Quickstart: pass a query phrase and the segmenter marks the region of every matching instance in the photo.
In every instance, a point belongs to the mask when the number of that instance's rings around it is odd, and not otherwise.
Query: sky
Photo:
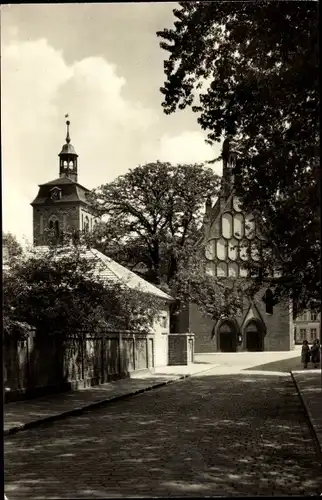
[[[30,204],[37,195],[38,185],[59,177],[58,156],[66,137],[65,114],[69,113],[71,141],[79,156],[78,181],[90,189],[111,181],[131,169],[149,162],[167,161],[173,164],[204,162],[220,155],[220,145],[212,147],[205,143],[206,136],[197,123],[197,116],[190,109],[167,115],[163,114],[161,87],[165,80],[163,62],[167,54],[160,48],[156,32],[173,26],[174,17],[172,11],[177,3],[122,3],[106,4],[27,4],[1,6],[1,89],[2,203],[3,231],[15,234],[20,242],[32,241],[32,209]],[[213,166],[216,173],[221,174],[221,166],[217,164]]]

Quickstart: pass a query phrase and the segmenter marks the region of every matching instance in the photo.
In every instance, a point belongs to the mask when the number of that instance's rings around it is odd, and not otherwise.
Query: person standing
[[[304,340],[303,343],[301,353],[301,359],[305,369],[306,368],[307,368],[308,363],[310,360],[310,348],[307,340]]]
[[[316,341],[315,339],[311,348],[311,358],[313,365],[314,363],[314,368],[318,368],[318,364],[320,363],[320,342],[317,338]]]

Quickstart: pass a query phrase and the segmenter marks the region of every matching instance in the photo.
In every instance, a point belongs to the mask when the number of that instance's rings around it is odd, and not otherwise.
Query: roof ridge
[[[96,253],[96,255],[105,266],[106,267],[119,279],[122,280],[122,278],[119,273],[115,272],[115,270],[114,270],[107,266],[109,265],[103,259],[112,260],[114,259],[111,259],[107,256],[98,250],[94,248],[89,248],[90,252],[95,256]],[[112,261],[117,264],[118,264],[116,261]],[[123,265],[122,267],[124,267]],[[126,267],[125,269],[127,269]]]

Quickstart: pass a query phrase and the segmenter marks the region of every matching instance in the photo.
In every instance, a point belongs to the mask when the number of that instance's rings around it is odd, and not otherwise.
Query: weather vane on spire
[[[69,145],[70,141],[69,128],[70,122],[69,120],[66,121],[67,129],[66,141]],[[65,118],[69,118],[69,114],[65,114]]]

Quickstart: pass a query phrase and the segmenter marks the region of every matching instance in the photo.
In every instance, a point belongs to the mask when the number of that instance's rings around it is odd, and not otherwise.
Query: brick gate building
[[[232,317],[228,317],[216,322],[201,313],[195,304],[191,304],[180,314],[179,327],[181,331],[192,331],[195,335],[195,351],[202,353],[210,352],[259,351],[265,350],[272,351],[287,351],[292,349],[294,344],[292,307],[290,301],[280,302],[271,309],[266,298],[272,295],[273,291],[264,287],[252,297],[243,297],[243,313]],[[222,184],[219,197],[214,205],[207,199],[200,249],[205,252],[206,266],[205,272],[217,277],[242,278],[249,279],[245,264],[250,258],[258,262],[259,256],[256,251],[255,240],[262,238],[258,224],[251,214],[243,212],[234,192],[234,182],[232,171],[236,158],[236,153],[226,139],[223,148],[223,169]]]

